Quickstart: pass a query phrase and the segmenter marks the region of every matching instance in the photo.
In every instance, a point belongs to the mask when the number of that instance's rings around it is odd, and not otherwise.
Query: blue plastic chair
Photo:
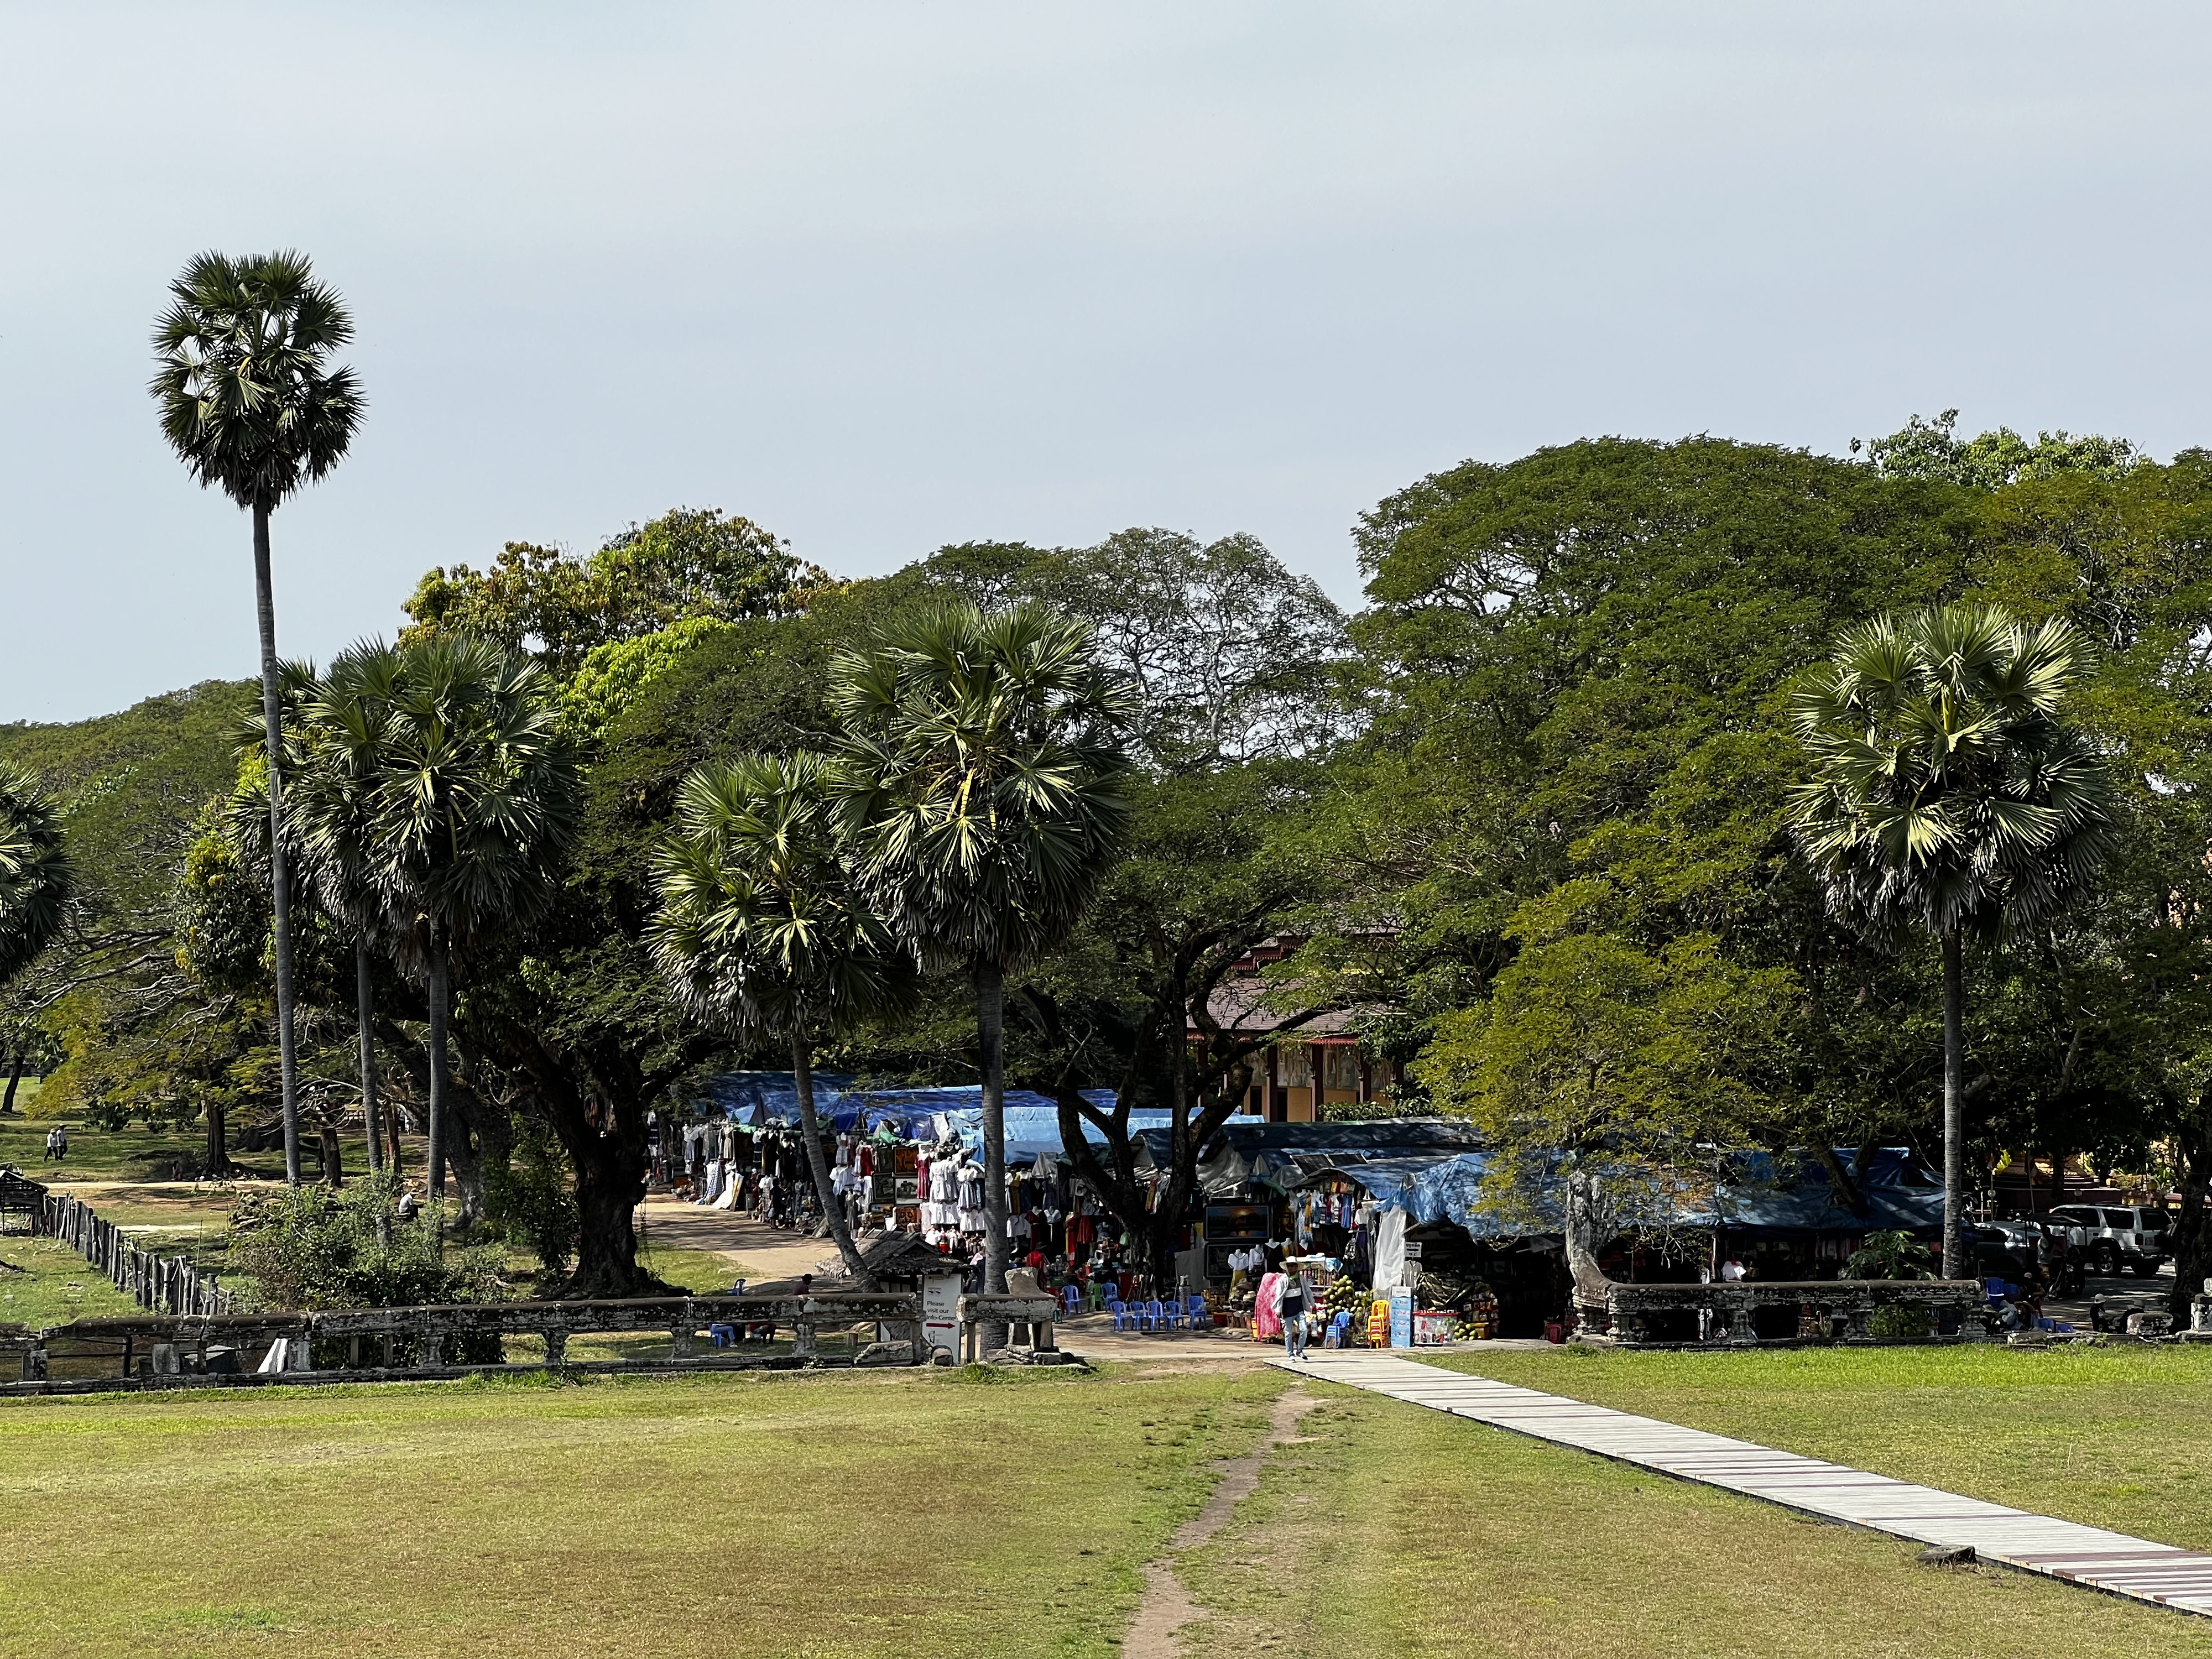
[[[1986,1299],[1992,1304],[2002,1299],[2004,1291],[2004,1282],[2000,1278],[1985,1278],[1984,1282]]]
[[[1170,1329],[1187,1328],[1188,1321],[1188,1310],[1180,1298],[1171,1298],[1162,1304],[1162,1317],[1164,1324]]]
[[[1142,1312],[1148,1329],[1156,1333],[1160,1329],[1166,1316],[1162,1303],[1157,1298],[1152,1298],[1143,1304]]]
[[[1082,1294],[1079,1286],[1072,1283],[1063,1287],[1060,1296],[1061,1302],[1066,1314],[1072,1316],[1077,1312],[1082,1300]]]
[[[1210,1326],[1212,1320],[1206,1297],[1201,1294],[1194,1294],[1188,1297],[1186,1306],[1187,1322],[1194,1328]]]
[[[1341,1349],[1348,1346],[1348,1333],[1351,1322],[1351,1313],[1347,1310],[1340,1310],[1329,1322],[1323,1340],[1323,1347]]]
[[[1141,1314],[1139,1310],[1122,1301],[1116,1297],[1111,1297],[1106,1302],[1106,1310],[1113,1320],[1115,1328],[1117,1333],[1124,1329],[1137,1330],[1141,1328]]]

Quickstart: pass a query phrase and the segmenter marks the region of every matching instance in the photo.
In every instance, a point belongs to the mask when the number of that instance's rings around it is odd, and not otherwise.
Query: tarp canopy
[[[860,1087],[852,1073],[816,1073],[813,1079],[817,1112],[823,1124],[839,1133],[877,1133],[886,1130],[903,1139],[933,1142],[954,1134],[973,1151],[981,1149],[981,1085],[920,1088]],[[751,1127],[794,1127],[799,1122],[796,1086],[793,1073],[764,1071],[725,1073],[706,1079],[700,1085],[693,1103],[707,1112]],[[1010,1089],[1004,1095],[1008,1167],[1033,1163],[1039,1156],[1064,1157],[1056,1103],[1036,1091]],[[1133,1131],[1168,1121],[1165,1111],[1132,1111],[1130,1120]],[[1089,1103],[1110,1112],[1116,1098],[1112,1090],[1083,1091]],[[1085,1121],[1086,1139],[1102,1145],[1103,1133]]]
[[[1471,1126],[1457,1120],[1433,1118],[1369,1120],[1345,1122],[1285,1123],[1231,1118],[1201,1152],[1197,1172],[1202,1191],[1217,1197],[1256,1184],[1288,1191],[1316,1174],[1374,1161],[1435,1160],[1477,1147],[1480,1139]],[[1141,1162],[1147,1158],[1155,1168],[1164,1166],[1170,1156],[1170,1131],[1162,1127],[1145,1131]]]
[[[1862,1200],[1856,1210],[1836,1189],[1821,1159],[1810,1152],[1791,1153],[1778,1162],[1765,1152],[1739,1153],[1729,1159],[1733,1177],[1711,1188],[1711,1202],[1667,1204],[1648,1219],[1654,1224],[1727,1230],[1732,1233],[1776,1235],[1898,1230],[1921,1233],[1941,1228],[1943,1194],[1940,1178],[1907,1148],[1881,1148],[1854,1177]],[[1490,1157],[1476,1152],[1346,1159],[1310,1172],[1307,1181],[1335,1176],[1358,1185],[1384,1207],[1403,1209],[1413,1226],[1456,1223],[1479,1241],[1559,1230],[1564,1218],[1540,1200],[1534,1225],[1510,1223],[1478,1207]],[[1836,1157],[1848,1173],[1853,1170],[1854,1149],[1838,1149]]]
[[[1005,1112],[1006,1158],[1010,1170],[1034,1162],[1041,1156],[1055,1159],[1065,1157],[1057,1105],[1032,1092],[1008,1091]],[[982,1146],[981,1108],[977,1107],[943,1114],[946,1128],[958,1135],[967,1150],[980,1154]],[[1132,1110],[1129,1116],[1132,1133],[1145,1132],[1167,1122],[1170,1115],[1166,1110]],[[1083,1091],[1085,1098],[1096,1106],[1111,1111],[1115,1097],[1112,1090]],[[1087,1119],[1082,1121],[1085,1138],[1093,1146],[1105,1144],[1106,1135]]]

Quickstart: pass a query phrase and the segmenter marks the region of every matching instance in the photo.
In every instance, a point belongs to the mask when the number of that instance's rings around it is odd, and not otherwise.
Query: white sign
[[[1423,1246],[1421,1243],[1409,1240],[1405,1243],[1403,1249],[1405,1256],[1412,1260],[1419,1260],[1423,1255]]]
[[[960,1274],[931,1274],[922,1279],[922,1341],[957,1357],[958,1345],[957,1306],[963,1282]]]

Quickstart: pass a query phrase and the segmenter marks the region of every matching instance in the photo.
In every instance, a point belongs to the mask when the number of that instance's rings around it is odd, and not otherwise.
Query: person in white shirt
[[[1721,1271],[1722,1281],[1730,1283],[1741,1281],[1746,1276],[1746,1270],[1739,1259],[1732,1255],[1723,1263]]]

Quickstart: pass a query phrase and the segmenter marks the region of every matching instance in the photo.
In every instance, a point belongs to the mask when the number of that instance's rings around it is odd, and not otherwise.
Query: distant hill
[[[211,681],[145,701],[123,712],[69,723],[0,725],[0,758],[37,776],[61,809],[71,854],[82,878],[102,893],[109,913],[127,915],[161,904],[187,842],[191,826],[207,799],[230,788],[235,776],[234,746],[258,702],[257,683]]]

